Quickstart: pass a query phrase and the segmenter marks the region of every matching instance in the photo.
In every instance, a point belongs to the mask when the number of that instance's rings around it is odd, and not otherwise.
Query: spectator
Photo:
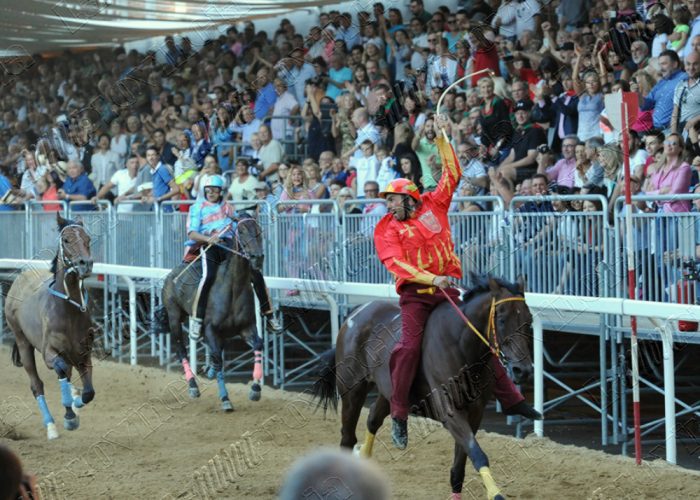
[[[555,165],[547,169],[546,172],[540,172],[538,169],[538,173],[545,173],[550,181],[555,181],[557,185],[572,188],[576,185],[577,176],[576,175],[578,166],[577,163],[578,159],[576,155],[576,149],[579,143],[578,138],[574,135],[570,135],[564,138],[562,145],[562,152],[563,158],[558,161]],[[584,176],[586,170],[581,164]]]
[[[480,156],[480,148],[475,142],[468,140],[458,145],[457,150],[457,154],[462,171],[462,176],[461,183],[468,184],[472,187],[470,191],[474,193],[470,196],[486,196],[489,182],[486,166],[482,162]]]
[[[338,53],[334,53],[331,57],[330,61],[329,80],[325,95],[335,101],[340,94],[341,90],[345,88],[347,82],[352,82],[353,78],[353,73],[351,69],[345,65],[344,57]]]
[[[269,77],[269,70],[266,66],[257,71],[256,78],[254,86],[258,93],[255,100],[254,111],[255,118],[259,120],[263,120],[271,114],[277,99],[277,94],[274,86]]]
[[[159,150],[162,160],[167,164],[173,166],[178,159],[173,151],[174,145],[166,140],[166,131],[162,128],[156,128],[152,134],[153,143]],[[118,164],[118,168],[122,168],[124,162]]]
[[[421,170],[420,182],[416,184],[427,190],[433,190],[437,185],[437,181],[433,178],[429,160],[431,157],[436,158],[438,155],[437,146],[434,140],[436,136],[433,125],[433,118],[431,117],[426,120],[424,125],[415,136],[412,142],[412,148],[419,161]],[[400,165],[402,172],[403,167]]]
[[[241,151],[242,155],[249,156],[253,155],[253,149],[249,146],[252,134],[258,132],[262,123],[259,119],[255,118],[254,112],[250,107],[242,106],[228,127],[228,131],[233,134],[233,133],[240,134],[240,140],[244,145]]]
[[[645,99],[641,107],[642,111],[653,110],[653,127],[660,130],[665,130],[670,128],[674,102],[674,93],[675,89],[679,83],[687,79],[687,74],[680,69],[680,60],[677,53],[671,50],[666,50],[659,56],[659,63],[661,70],[661,79],[653,88],[649,94]]]
[[[578,112],[578,130],[576,134],[580,141],[585,141],[589,139],[600,135],[600,128],[599,123],[600,115],[604,108],[604,101],[600,83],[599,75],[594,71],[589,71],[583,75],[583,81],[579,80],[579,70],[583,57],[579,56],[574,67],[573,77],[575,90],[579,93],[577,108]]]
[[[26,474],[23,469],[22,464],[18,456],[3,444],[0,444],[0,500],[25,500],[40,499],[35,476]]]
[[[47,171],[42,180],[41,201],[45,202],[50,201],[59,201],[58,190],[63,187],[65,176],[61,177],[56,170],[47,170]],[[45,203],[42,207],[45,211],[49,211],[53,212],[60,211],[64,208],[62,204],[58,203]]]
[[[673,100],[673,109],[670,127],[672,133],[680,132],[685,134],[691,128],[695,128],[700,122],[700,79],[700,53],[696,52],[692,52],[685,58],[685,70],[688,76],[686,80],[679,82],[675,89]]]
[[[370,139],[366,139],[361,145],[362,158],[352,158],[351,165],[357,170],[357,176],[355,180],[356,186],[357,198],[365,198],[364,187],[365,181],[376,181],[379,168],[379,163],[374,153],[374,145]]]
[[[148,203],[160,203],[171,199],[175,197],[179,194],[179,189],[173,176],[172,168],[161,161],[157,148],[150,144],[146,149],[146,158],[152,179],[153,187],[151,196],[146,198]],[[170,205],[165,205],[162,210],[165,212],[172,212],[174,208]]]
[[[530,122],[530,114],[533,104],[528,100],[521,100],[515,104],[515,119],[517,127],[513,136],[510,151],[499,167],[504,176],[519,182],[534,175],[537,169],[536,159],[538,146],[547,144],[546,137],[542,129],[537,125]]]
[[[101,134],[98,139],[97,148],[91,157],[92,171],[89,177],[98,190],[101,190],[103,186],[107,184],[117,170],[122,169],[123,165],[120,161],[118,154],[110,149],[110,138],[108,134]],[[112,192],[110,199],[114,196]]]
[[[348,203],[350,200],[354,199],[354,194],[351,188],[347,187],[342,187],[339,191],[337,195],[337,200],[339,204],[340,211],[345,214],[349,214],[358,215],[363,213],[361,209],[354,204]],[[342,222],[343,218],[341,217],[340,221]]]
[[[416,185],[421,193],[425,190],[425,186],[423,182],[425,179],[422,167],[416,161],[415,155],[409,155],[411,154],[399,157],[398,161],[399,165],[399,177],[411,180]],[[432,179],[432,172],[429,177]]]
[[[287,141],[293,138],[294,123],[292,119],[286,117],[291,117],[298,114],[300,109],[299,104],[293,94],[289,92],[287,84],[280,78],[276,78],[273,83],[277,96],[272,113],[273,117],[283,117],[285,118],[272,118],[270,126],[271,126],[272,138],[278,141]]]
[[[670,134],[664,142],[664,150],[665,160],[658,170],[654,173],[644,186],[644,192],[649,195],[665,195],[684,194],[689,192],[691,175],[690,165],[682,160],[683,150],[683,140],[678,134]],[[666,201],[660,202],[660,211],[665,213],[688,212],[692,208],[689,200],[675,200],[671,198]]]
[[[284,149],[278,140],[273,138],[270,127],[266,125],[261,125],[258,132],[261,143],[261,147],[259,151],[259,158],[263,169],[259,176],[261,180],[272,182],[276,181],[278,177],[277,170],[284,157]]]
[[[354,138],[356,134],[356,129],[352,119],[355,107],[355,101],[350,93],[341,93],[338,99],[338,111],[331,110],[332,123],[331,126],[331,132],[336,141],[336,150],[341,152],[340,155],[344,157],[350,156],[354,148]]]
[[[128,142],[128,138],[123,129],[122,122],[118,119],[114,119],[110,125],[110,132],[111,136],[110,143],[110,149],[118,155],[120,159],[119,163],[120,165],[124,164],[129,153]]]
[[[34,152],[26,150],[23,153],[25,168],[22,178],[18,195],[25,201],[27,201],[40,198],[37,188],[37,184],[47,171],[47,167],[43,165],[37,165],[36,158]]]
[[[128,195],[135,190],[136,186],[139,166],[137,156],[131,155],[126,163],[126,168],[114,172],[109,181],[103,185],[92,200],[94,203],[106,197],[109,192],[116,187],[117,195],[114,201],[118,213],[126,213],[132,211],[133,205],[129,203],[121,203],[127,200]]]
[[[249,162],[245,159],[238,159],[237,164],[236,162],[235,176],[231,181],[226,198],[235,202],[238,201],[251,200],[255,198],[255,188],[259,182],[256,178],[249,173]]]
[[[71,206],[71,211],[91,211],[97,209],[94,205],[87,203],[82,203],[90,200],[97,194],[94,186],[84,171],[82,164],[74,160],[68,161],[68,177],[62,187],[58,191],[58,200],[64,200],[69,203],[76,202],[80,202]]]
[[[0,211],[10,211],[15,209],[11,204],[7,202],[10,196],[15,197],[12,193],[12,185],[9,179],[5,174],[4,169],[0,169]]]

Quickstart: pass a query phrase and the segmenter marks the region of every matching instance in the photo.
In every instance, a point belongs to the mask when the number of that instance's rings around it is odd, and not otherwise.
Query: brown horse
[[[8,293],[5,308],[7,321],[15,336],[12,354],[13,364],[24,367],[30,379],[32,392],[37,400],[47,431],[48,440],[58,438],[57,427],[45,401],[43,383],[37,373],[34,354],[35,349],[41,353],[47,366],[57,373],[61,387],[62,403],[65,408],[64,427],[68,430],[76,430],[79,426],[78,410],[94,398],[91,357],[94,330],[82,281],[92,273],[93,260],[90,253],[90,238],[81,223],[64,219],[57,213],[59,236],[58,252],[53,261],[51,272],[40,270],[28,270],[21,273],[14,282]],[[73,366],[78,370],[83,384],[82,395],[78,393],[70,382]]]
[[[523,297],[524,283],[515,285],[490,277],[473,277],[476,286],[470,290],[459,307],[474,327],[469,328],[448,302],[443,302],[432,312],[424,332],[421,363],[411,390],[412,412],[442,423],[455,439],[454,458],[450,476],[453,498],[461,498],[467,454],[482,478],[490,499],[503,498],[490,473],[488,459],[474,438],[482,419],[484,408],[490,398],[493,379],[491,371],[492,353],[500,351],[509,360],[516,382],[527,379],[533,371],[527,342],[531,336],[532,317]],[[375,435],[390,412],[391,384],[389,362],[392,349],[401,334],[401,317],[399,307],[392,302],[372,301],[354,311],[340,330],[335,349],[324,355],[325,366],[314,388],[314,394],[324,406],[337,404],[336,387],[342,401],[341,447],[352,449],[357,442],[355,429],[369,390],[376,386],[378,398],[370,408],[364,444],[356,450],[364,457],[371,456]]]

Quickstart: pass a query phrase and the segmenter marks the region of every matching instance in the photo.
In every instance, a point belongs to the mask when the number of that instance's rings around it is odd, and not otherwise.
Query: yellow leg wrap
[[[483,482],[486,488],[489,500],[493,500],[497,495],[501,495],[500,490],[496,484],[490,472],[489,467],[482,467],[479,471]]]
[[[373,446],[375,438],[375,435],[366,430],[365,436],[365,440],[361,448],[360,453],[361,458],[369,458],[372,456]]]

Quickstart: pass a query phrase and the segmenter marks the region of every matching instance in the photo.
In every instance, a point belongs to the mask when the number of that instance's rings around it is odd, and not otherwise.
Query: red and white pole
[[[629,143],[629,129],[627,104],[623,98],[621,113],[622,125],[623,147],[626,214],[625,218],[628,285],[629,296],[630,300],[636,300],[636,281],[633,225],[632,220],[630,156]],[[637,465],[641,464],[642,458],[639,377],[637,323],[636,315],[630,318],[631,324],[631,349],[633,404],[635,459]]]

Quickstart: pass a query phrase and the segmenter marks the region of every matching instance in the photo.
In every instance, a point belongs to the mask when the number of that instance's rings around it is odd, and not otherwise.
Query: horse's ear
[[[520,274],[517,278],[516,282],[518,286],[518,288],[521,294],[524,296],[527,285],[526,277],[522,274]]]
[[[501,286],[493,277],[489,277],[488,280],[489,288],[492,294],[495,295],[499,294],[501,290]]]
[[[61,213],[57,211],[56,214],[56,219],[59,229],[63,229],[67,223],[66,219],[65,219],[59,214]]]
[[[76,216],[74,220],[73,218],[73,223],[77,224],[81,226],[84,226],[84,222],[81,216]]]

